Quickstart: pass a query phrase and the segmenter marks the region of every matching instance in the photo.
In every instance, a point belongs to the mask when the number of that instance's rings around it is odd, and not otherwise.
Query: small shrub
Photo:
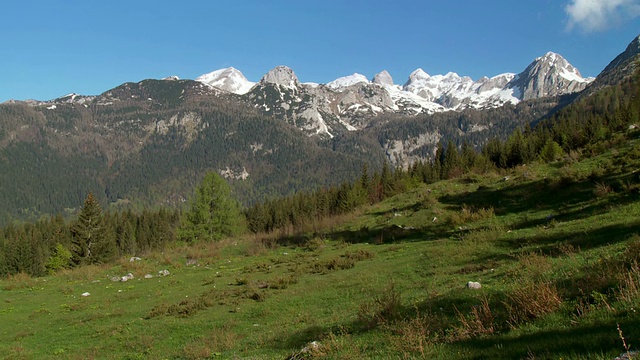
[[[518,325],[541,317],[557,310],[563,302],[555,286],[547,282],[539,282],[525,285],[514,290],[508,295],[505,303],[509,318],[509,324],[514,328]]]
[[[45,264],[46,269],[48,274],[51,275],[55,274],[58,270],[69,268],[71,264],[71,260],[72,256],[71,252],[67,249],[61,244],[56,244],[53,252]]]
[[[351,259],[357,261],[365,260],[374,258],[375,255],[371,252],[367,250],[361,249],[358,250],[354,252],[351,252],[347,251],[343,256],[348,259]]]
[[[265,255],[268,251],[270,247],[271,242],[269,240],[256,238],[249,241],[246,250],[246,256],[256,256]]]
[[[404,358],[413,358],[413,354],[419,354],[422,359],[431,353],[433,346],[438,339],[438,331],[440,320],[431,313],[422,313],[418,311],[414,317],[406,318],[384,328],[391,333],[390,340],[392,347],[404,354]]]
[[[640,267],[637,263],[633,265],[631,270],[626,271],[620,275],[619,286],[616,292],[616,296],[617,300],[622,301],[628,303],[632,303],[637,302],[640,295]]]
[[[635,234],[630,237],[629,242],[624,253],[622,257],[623,262],[628,266],[635,264],[640,264],[640,235]]]
[[[472,231],[466,234],[461,239],[466,242],[480,244],[489,242],[493,241],[498,238],[502,234],[500,232],[492,229],[484,229]]]
[[[310,240],[306,242],[306,249],[310,251],[319,251],[325,248],[325,242],[322,238],[318,237],[315,237]]]
[[[401,310],[402,306],[401,301],[401,294],[395,289],[395,285],[392,281],[382,292],[379,296],[375,297],[373,301],[364,303],[360,305],[358,313],[358,320],[365,328],[372,329],[378,326],[400,318]]]
[[[249,286],[246,290],[244,294],[244,297],[258,302],[262,302],[266,300],[266,295],[264,291],[260,291],[260,290],[253,286]]]
[[[277,277],[267,283],[269,289],[286,289],[289,285],[296,284],[297,280],[295,276],[291,275],[287,276]]]
[[[602,182],[598,182],[594,187],[593,193],[596,197],[601,198],[605,197],[612,193],[613,189],[608,185]]]
[[[453,226],[458,226],[470,222],[478,221],[491,218],[495,216],[494,210],[492,207],[488,208],[484,208],[476,209],[467,205],[465,203],[459,213],[452,213],[447,220],[448,225]]]
[[[489,304],[488,298],[484,297],[481,301],[480,305],[472,306],[469,314],[465,315],[456,309],[459,326],[454,328],[454,337],[459,340],[472,338],[481,335],[493,334],[495,325],[494,316]]]
[[[559,186],[564,187],[568,186],[572,184],[580,182],[586,179],[589,175],[571,167],[572,166],[564,166],[559,170],[560,180]]]
[[[244,278],[245,277],[241,278],[236,278],[236,285],[240,286],[244,285],[248,285],[249,283],[250,282],[248,278]]]
[[[537,281],[544,281],[548,276],[552,269],[550,258],[539,252],[527,252],[518,256],[519,263],[518,264],[518,277],[525,276]]]

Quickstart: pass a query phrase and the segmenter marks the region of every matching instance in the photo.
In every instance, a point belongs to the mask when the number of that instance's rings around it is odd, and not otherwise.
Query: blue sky
[[[232,66],[242,71],[249,80],[257,81],[268,71],[279,64],[292,67],[302,82],[326,82],[357,72],[370,77],[386,68],[398,84],[403,84],[414,69],[421,68],[432,75],[453,71],[476,79],[505,72],[520,72],[535,58],[550,50],[559,53],[580,70],[584,76],[595,76],[640,33],[640,0],[460,0],[456,1],[370,0],[289,0],[151,1],[24,0],[7,2],[2,9],[0,57],[0,101],[33,99],[47,100],[73,92],[88,95],[96,95],[126,82],[173,75],[190,79],[217,69]]]

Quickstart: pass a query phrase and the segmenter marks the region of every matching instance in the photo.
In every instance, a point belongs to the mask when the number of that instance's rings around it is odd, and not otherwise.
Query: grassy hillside
[[[308,230],[234,239],[208,244],[178,245],[133,261],[122,259],[118,264],[103,267],[89,266],[38,279],[19,275],[0,281],[0,353],[7,359],[61,358],[66,359],[104,358],[109,359],[312,358],[544,359],[610,359],[640,344],[640,318],[636,312],[640,305],[640,172],[640,131],[631,130],[609,142],[605,153],[593,158],[574,152],[562,161],[544,165],[521,166],[504,173],[473,175],[428,185],[416,185],[404,193],[353,214],[309,226]],[[130,273],[135,277],[125,282],[111,280]],[[468,281],[480,282],[481,289],[466,288]]]

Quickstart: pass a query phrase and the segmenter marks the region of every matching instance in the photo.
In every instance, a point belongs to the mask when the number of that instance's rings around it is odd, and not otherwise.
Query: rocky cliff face
[[[549,52],[543,56],[538,58],[527,67],[523,72],[519,74],[506,86],[515,90],[516,97],[522,100],[534,99],[543,97],[560,95],[577,92],[582,90],[594,79],[586,79],[582,77],[579,71],[558,54]]]

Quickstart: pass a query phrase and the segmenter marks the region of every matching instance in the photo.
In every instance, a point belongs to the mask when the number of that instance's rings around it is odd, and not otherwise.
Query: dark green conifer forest
[[[109,262],[123,256],[138,256],[178,241],[214,241],[248,231],[258,233],[305,226],[326,217],[348,213],[361,206],[378,202],[421,183],[427,183],[473,174],[481,174],[536,162],[552,162],[578,151],[587,156],[597,154],[619,142],[619,132],[640,123],[640,72],[636,73],[620,83],[602,87],[598,92],[579,98],[570,105],[535,124],[520,119],[521,126],[504,139],[497,137],[488,140],[483,147],[477,148],[469,142],[441,141],[437,146],[434,157],[413,163],[407,168],[393,168],[389,162],[374,159],[369,163],[349,159],[351,170],[341,174],[317,174],[312,167],[313,161],[295,165],[295,159],[289,156],[300,148],[293,145],[300,139],[292,135],[286,143],[268,144],[268,133],[276,123],[257,117],[255,122],[233,122],[233,112],[214,115],[203,108],[203,116],[212,117],[210,139],[207,144],[194,139],[194,146],[175,159],[169,156],[170,147],[146,147],[139,150],[139,157],[144,158],[147,152],[166,152],[166,156],[157,158],[170,162],[187,163],[195,158],[217,162],[223,161],[212,157],[192,157],[193,152],[209,153],[212,146],[228,146],[229,142],[242,141],[247,147],[260,141],[267,148],[278,149],[279,161],[266,161],[272,154],[256,154],[255,166],[274,167],[271,176],[282,176],[286,196],[266,196],[267,179],[256,179],[231,188],[228,180],[211,171],[201,181],[187,173],[161,173],[161,163],[138,168],[135,162],[124,163],[117,160],[107,160],[120,176],[115,176],[106,193],[98,195],[84,190],[96,186],[93,176],[101,165],[89,165],[83,174],[67,174],[78,181],[73,192],[58,197],[56,190],[60,183],[52,182],[45,190],[49,197],[46,202],[62,202],[79,210],[74,215],[62,214],[43,216],[38,221],[26,222],[12,221],[0,229],[0,276],[21,273],[40,276],[66,268]],[[187,185],[196,190],[183,207],[106,206],[106,202],[113,203],[125,189],[140,189],[144,177],[156,177],[179,188]],[[19,172],[32,172],[38,177],[41,157],[55,156],[45,141],[31,147],[19,144],[13,149],[25,159],[24,166],[11,166],[13,176],[27,182],[30,177]],[[309,190],[302,184],[311,177],[325,179],[325,185]],[[306,154],[311,159],[321,162],[328,148],[318,147]],[[22,112],[23,119],[38,116],[22,108],[2,107],[3,112]],[[35,210],[46,207],[43,202],[33,200]],[[11,162],[0,153],[0,167]],[[59,171],[70,172],[61,159]],[[69,151],[92,151],[88,144],[86,149],[69,149]],[[335,179],[344,179],[352,172],[351,179],[335,183]],[[232,156],[224,160],[224,164],[234,164]],[[13,199],[5,198],[5,206],[11,206]],[[15,192],[16,197],[30,196],[23,192]],[[252,203],[242,202],[248,197],[255,199]],[[11,177],[3,171],[3,182]],[[181,137],[185,133],[166,135]],[[419,120],[409,120],[407,124],[415,123]],[[56,181],[64,181],[65,177],[58,177]],[[409,127],[399,131],[412,131]],[[235,137],[229,133],[245,135]],[[516,107],[508,111],[518,112]]]

